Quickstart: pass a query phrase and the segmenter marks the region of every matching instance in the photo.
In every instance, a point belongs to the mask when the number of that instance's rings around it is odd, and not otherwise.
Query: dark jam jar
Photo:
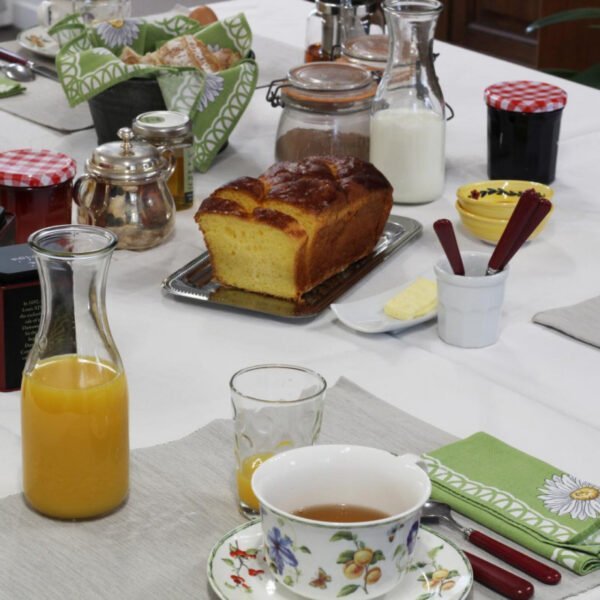
[[[76,162],[67,155],[49,150],[18,149],[0,152],[0,205],[16,217],[16,243],[26,242],[30,234],[44,227],[71,223],[72,193],[72,181],[76,171]]]
[[[493,179],[512,179],[534,181],[549,184],[555,179],[559,134],[562,111],[567,101],[567,93],[560,88],[543,82],[525,81],[500,82],[486,88],[484,96],[488,109],[488,178]]]

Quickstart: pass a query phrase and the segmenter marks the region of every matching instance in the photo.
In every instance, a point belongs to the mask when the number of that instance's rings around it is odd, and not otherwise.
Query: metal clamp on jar
[[[133,132],[128,128],[120,128],[118,135],[122,142],[110,142],[96,148],[91,158],[86,161],[86,173],[75,182],[74,199],[78,207],[78,222],[107,228],[118,236],[118,249],[143,250],[156,246],[169,236],[174,227],[175,211],[173,197],[166,183],[174,170],[175,162],[169,153],[161,154],[157,148],[145,142],[132,142]]]
[[[161,150],[170,150],[175,158],[175,170],[169,179],[168,184],[174,199],[176,209],[181,210],[192,207],[193,201],[193,156],[192,151],[193,137],[191,121],[187,115],[173,111],[150,111],[137,116],[132,125],[132,129],[136,137],[151,144]]]
[[[333,62],[319,62],[302,65],[290,70],[286,80],[277,80],[272,83],[267,94],[267,100],[274,106],[283,106],[277,133],[275,157],[278,161],[296,161],[308,156],[320,155],[353,156],[369,161],[369,119],[371,104],[377,86],[370,73],[361,67]]]

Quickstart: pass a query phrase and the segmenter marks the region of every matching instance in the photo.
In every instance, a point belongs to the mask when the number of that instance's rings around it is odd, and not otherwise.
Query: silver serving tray
[[[289,319],[303,319],[315,317],[374,268],[421,234],[423,226],[414,219],[397,216],[390,216],[380,240],[371,254],[354,263],[342,272],[335,275],[304,295],[297,301],[279,298],[224,286],[213,279],[212,268],[208,251],[202,254],[172,274],[163,281],[162,286],[166,293],[180,299],[185,299],[199,303],[265,314],[275,317]]]

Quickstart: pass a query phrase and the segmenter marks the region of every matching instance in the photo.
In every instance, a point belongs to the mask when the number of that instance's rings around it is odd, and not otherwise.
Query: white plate
[[[409,328],[432,319],[437,315],[437,308],[421,317],[408,320],[401,320],[390,317],[384,313],[384,304],[413,282],[409,282],[399,288],[357,301],[331,304],[330,307],[342,323],[351,328],[364,333],[378,333],[398,331]]]
[[[59,46],[57,42],[48,35],[46,28],[37,26],[23,31],[18,34],[17,39],[18,43],[24,48],[36,54],[52,58],[56,57],[59,50]]]
[[[260,521],[256,520],[244,524],[227,533],[212,549],[208,561],[207,570],[209,583],[220,600],[298,600],[302,597],[280,587],[271,575],[263,554],[263,538]],[[446,539],[421,526],[413,559],[400,587],[388,593],[378,600],[461,600],[467,597],[474,581],[470,564],[462,552]],[[443,570],[448,573],[442,581],[427,576]],[[231,558],[232,550],[247,552],[251,557],[241,555]]]

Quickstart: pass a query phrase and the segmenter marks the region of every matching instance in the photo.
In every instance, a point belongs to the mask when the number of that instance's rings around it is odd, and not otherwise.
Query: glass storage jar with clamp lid
[[[369,160],[369,118],[371,105],[377,85],[367,70],[357,66],[331,62],[317,62],[299,66],[290,70],[286,80],[275,80],[270,86],[267,97],[273,107],[282,106],[283,110],[280,119],[276,139],[275,158],[279,161],[296,161],[309,156],[319,155],[354,156],[365,160]]]
[[[181,210],[192,207],[193,201],[193,155],[192,151],[193,137],[191,120],[187,115],[173,111],[150,111],[137,116],[132,125],[132,129],[136,137],[155,146],[160,150],[166,149],[171,151],[175,159],[175,169],[167,182],[174,199],[176,210]]]

